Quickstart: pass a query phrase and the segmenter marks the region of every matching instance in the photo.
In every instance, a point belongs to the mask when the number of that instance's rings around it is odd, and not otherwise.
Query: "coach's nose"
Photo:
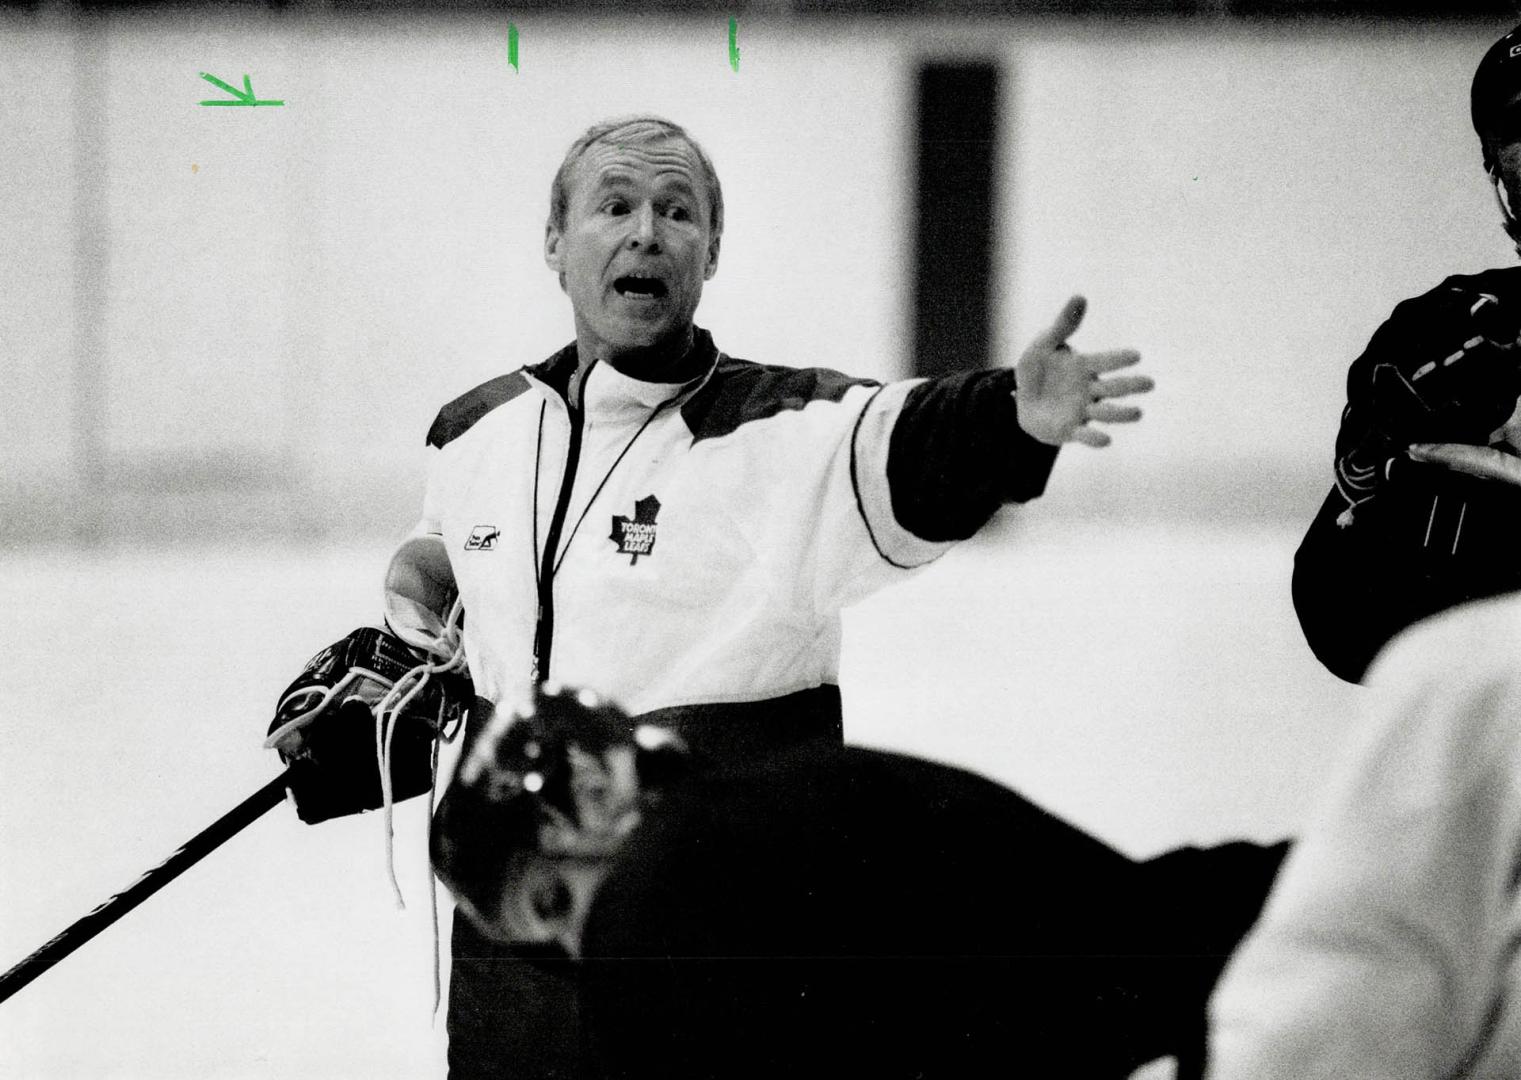
[[[657,225],[657,216],[652,203],[644,202],[631,215],[629,245],[632,250],[659,250],[659,244],[656,231]]]

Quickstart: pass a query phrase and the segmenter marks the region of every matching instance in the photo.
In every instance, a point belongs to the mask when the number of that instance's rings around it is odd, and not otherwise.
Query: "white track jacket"
[[[544,362],[489,381],[444,407],[428,436],[434,453],[420,530],[443,535],[464,605],[466,649],[477,693],[497,703],[520,700],[535,677],[596,689],[636,714],[671,706],[765,700],[837,682],[842,607],[931,561],[982,525],[1000,504],[1040,494],[1057,451],[1024,435],[1014,417],[1012,370],[879,384],[826,370],[769,367],[721,355],[702,330],[696,332],[704,373],[683,385],[632,380],[606,364],[594,364],[582,379],[580,409],[568,404],[567,389],[577,358],[574,344]]]

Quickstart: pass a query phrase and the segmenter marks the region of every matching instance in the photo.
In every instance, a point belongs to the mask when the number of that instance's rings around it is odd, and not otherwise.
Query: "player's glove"
[[[1358,364],[1354,370],[1366,372],[1366,385],[1352,387],[1336,469],[1336,486],[1352,509],[1404,474],[1430,470],[1409,461],[1405,452],[1411,443],[1461,443],[1482,446],[1511,415],[1521,392],[1521,313],[1501,304],[1495,295],[1453,287],[1387,323],[1369,349],[1371,364]]]
[[[317,654],[280,697],[266,744],[275,748],[290,767],[289,789],[301,820],[310,824],[379,807],[394,802],[426,792],[432,788],[435,737],[455,730],[474,699],[472,684],[461,659],[449,669],[440,658],[415,649],[387,630],[363,626]]]

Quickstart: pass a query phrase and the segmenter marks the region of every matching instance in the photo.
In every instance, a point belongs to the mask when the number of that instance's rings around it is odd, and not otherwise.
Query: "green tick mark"
[[[508,23],[508,61],[516,73],[519,69],[519,39],[518,30],[514,23]]]
[[[245,73],[244,88],[240,90],[207,73],[201,72],[200,77],[233,95],[234,100],[220,99],[202,101],[198,104],[205,106],[282,106],[286,103],[282,100],[264,100],[256,99],[251,86],[251,77]]]
[[[732,69],[737,72],[739,68],[740,52],[737,42],[737,19],[732,17],[729,21],[729,58]]]

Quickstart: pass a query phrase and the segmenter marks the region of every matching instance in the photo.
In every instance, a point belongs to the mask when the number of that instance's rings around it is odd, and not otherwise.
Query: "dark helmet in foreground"
[[[432,861],[439,877],[455,896],[458,907],[484,935],[508,943],[560,941],[572,955],[579,951],[579,933],[596,890],[623,844],[666,782],[685,769],[686,751],[678,738],[666,729],[636,724],[622,709],[591,692],[547,684],[537,689],[531,702],[472,725],[453,781],[436,809],[431,832]]]

